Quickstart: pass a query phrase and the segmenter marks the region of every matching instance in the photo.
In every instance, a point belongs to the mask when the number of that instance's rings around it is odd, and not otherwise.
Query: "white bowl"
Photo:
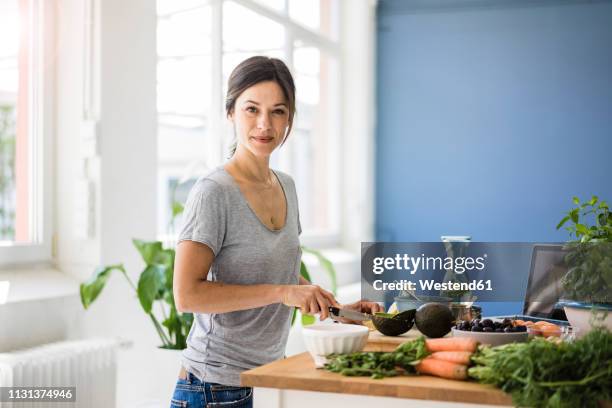
[[[528,332],[522,332],[499,333],[495,332],[476,332],[459,330],[455,328],[452,328],[452,333],[453,337],[459,337],[472,338],[484,345],[496,346],[516,342],[526,342],[528,338]]]
[[[325,355],[334,354],[343,354],[361,351],[365,347],[368,338],[369,330],[366,326],[349,324],[335,323],[331,324],[313,324],[302,328],[305,344],[307,349],[313,357],[316,367],[323,367],[326,361]]]
[[[586,304],[575,302],[568,302],[563,305],[566,316],[571,325],[579,329],[578,337],[581,337],[591,331],[594,327],[601,326],[605,327],[609,330],[612,330],[612,311],[609,305],[605,306]],[[595,313],[591,310],[595,307]]]

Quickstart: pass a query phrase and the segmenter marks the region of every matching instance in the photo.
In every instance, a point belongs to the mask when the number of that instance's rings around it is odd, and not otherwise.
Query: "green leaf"
[[[125,274],[125,270],[123,264],[118,264],[116,265],[112,265],[100,267],[95,270],[90,280],[84,283],[80,284],[80,292],[81,302],[84,308],[86,309],[92,304],[102,291],[110,275],[113,270],[119,270]]]
[[[174,249],[166,249],[161,252],[159,252],[156,261],[157,262],[169,267],[174,267],[175,253]]]
[[[312,315],[308,315],[302,314],[301,319],[303,327],[304,326],[310,325],[314,323],[315,323],[315,317]]]
[[[139,252],[142,258],[147,265],[151,265],[155,263],[159,253],[163,251],[162,243],[159,241],[151,241],[149,242],[136,239],[132,239],[133,243]]]
[[[575,208],[576,209],[572,209],[569,213],[569,215],[571,219],[574,223],[578,223],[579,219],[579,209]]]
[[[573,203],[576,205],[580,205],[580,201],[578,197],[574,196],[572,199]]]
[[[173,272],[174,270],[173,265],[168,266],[164,265],[165,266],[164,270],[165,280],[165,287],[167,293],[168,291],[171,295],[172,294],[173,288]]]
[[[593,195],[591,199],[588,203],[590,206],[594,206],[598,201],[598,197],[594,195]]]
[[[141,273],[137,290],[139,300],[143,309],[146,313],[150,313],[152,308],[152,304],[157,297],[160,290],[164,286],[165,280],[165,267],[161,265],[150,265]]]
[[[172,216],[173,218],[180,214],[184,211],[184,205],[181,203],[177,201],[173,201],[172,206]]]
[[[172,311],[176,309],[172,290],[166,290],[163,295],[162,298],[170,307]]]
[[[302,261],[301,262],[300,269],[300,273],[302,277],[312,283],[311,278],[308,271],[306,264]]]
[[[581,235],[587,235],[590,233],[588,228],[585,225],[581,224],[576,224],[576,231]]]
[[[169,317],[165,319],[162,323],[162,325],[168,329],[168,333],[169,333],[171,338],[173,335],[181,333],[182,324],[180,319],[178,315],[173,313],[171,313]]]
[[[179,314],[184,328],[186,328],[185,332],[188,333],[193,323],[194,317],[193,313],[181,313],[183,314]]]
[[[602,213],[597,215],[596,220],[598,226],[602,226],[606,225],[607,218],[605,214]]]
[[[568,216],[566,216],[560,221],[556,227],[557,230],[559,230],[570,218],[569,214]]]

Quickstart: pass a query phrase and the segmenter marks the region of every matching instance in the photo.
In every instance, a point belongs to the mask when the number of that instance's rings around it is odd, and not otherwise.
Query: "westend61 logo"
[[[486,254],[480,257],[432,257],[422,254],[418,257],[413,257],[406,254],[396,254],[395,257],[377,257],[373,258],[373,262],[372,273],[379,275],[386,271],[395,270],[404,270],[413,275],[420,270],[451,270],[458,274],[462,274],[467,271],[477,270],[482,271],[485,267]]]

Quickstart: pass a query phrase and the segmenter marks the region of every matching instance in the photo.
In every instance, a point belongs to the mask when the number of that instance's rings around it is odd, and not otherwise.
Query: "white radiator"
[[[117,368],[116,353],[121,341],[111,339],[90,339],[75,341],[65,341],[47,344],[34,348],[6,353],[0,353],[0,387],[23,386],[52,387],[58,386],[76,387],[76,402],[22,402],[16,403],[0,402],[0,408],[36,408],[40,407],[61,408],[115,408],[116,388],[116,374]]]

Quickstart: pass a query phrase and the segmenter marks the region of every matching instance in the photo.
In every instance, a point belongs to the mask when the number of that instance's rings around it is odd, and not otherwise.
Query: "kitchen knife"
[[[341,309],[333,306],[329,306],[330,317],[334,320],[338,320],[340,318],[344,318],[356,321],[364,321],[372,319],[372,315],[367,313],[363,313],[352,310],[345,309]]]

